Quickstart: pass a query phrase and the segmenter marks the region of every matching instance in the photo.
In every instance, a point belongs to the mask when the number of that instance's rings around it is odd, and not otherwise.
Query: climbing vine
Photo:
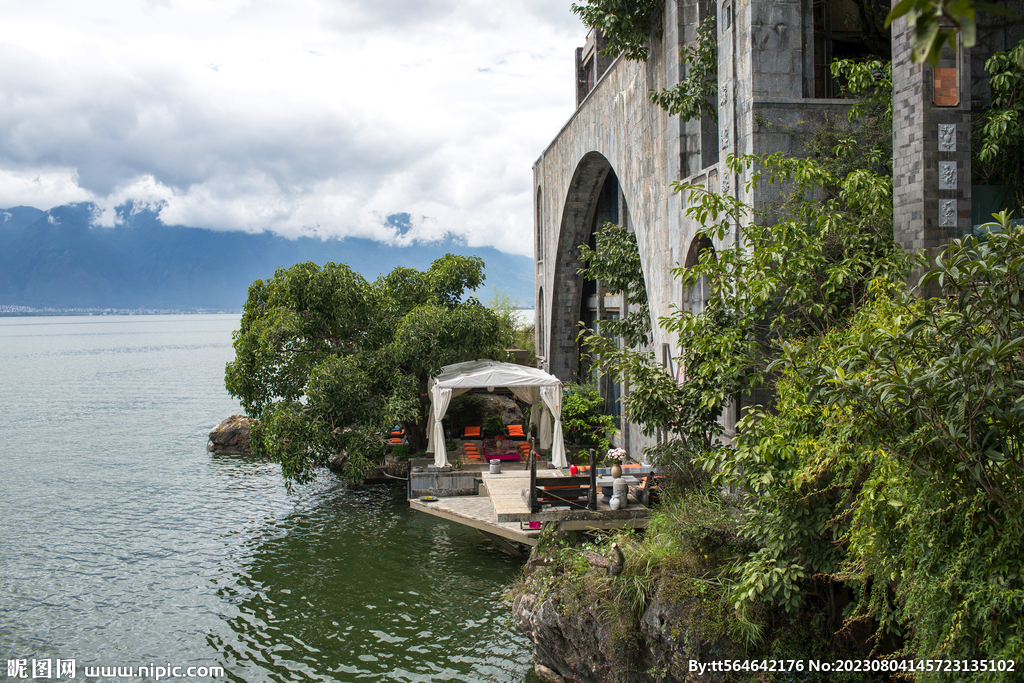
[[[656,11],[662,6],[659,0],[586,0],[585,4],[573,3],[572,10],[588,28],[600,30],[609,41],[603,53],[612,56],[622,55],[627,59],[637,61],[645,61],[649,53],[650,37],[655,26]]]
[[[715,103],[718,85],[716,23],[713,16],[704,20],[697,29],[697,39],[695,45],[686,45],[681,52],[682,62],[680,69],[685,75],[672,89],[650,90],[650,100],[670,114],[678,116],[683,122],[698,119],[706,115],[717,121],[717,108]]]

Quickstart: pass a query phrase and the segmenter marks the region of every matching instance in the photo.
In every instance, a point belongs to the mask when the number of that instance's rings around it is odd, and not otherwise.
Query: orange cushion
[[[508,435],[511,436],[525,437],[525,434],[521,425],[508,425]]]
[[[466,426],[465,429],[464,436],[468,437],[473,436],[481,436],[481,427],[477,426]]]
[[[391,438],[390,441],[390,443],[395,443],[397,444],[402,442],[402,439],[400,438]]]

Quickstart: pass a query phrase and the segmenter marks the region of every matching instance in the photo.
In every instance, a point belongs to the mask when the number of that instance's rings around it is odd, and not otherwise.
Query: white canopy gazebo
[[[562,382],[556,377],[538,369],[520,365],[489,360],[475,360],[444,366],[439,374],[428,382],[431,405],[428,421],[428,442],[427,451],[435,453],[435,465],[442,467],[448,465],[442,421],[452,398],[475,388],[507,387],[519,399],[531,405],[530,425],[539,424],[540,448],[551,448],[552,462],[556,467],[566,467],[568,463],[566,456],[561,424]],[[549,413],[554,416],[554,428],[552,433],[551,420],[546,419]]]

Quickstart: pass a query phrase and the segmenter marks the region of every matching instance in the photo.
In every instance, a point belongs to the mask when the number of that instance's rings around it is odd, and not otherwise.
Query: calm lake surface
[[[220,666],[235,681],[534,681],[528,642],[510,627],[502,591],[520,568],[476,531],[407,510],[403,490],[381,488],[352,492],[327,471],[311,484],[287,493],[277,467],[252,457],[212,455],[205,450],[208,430],[240,407],[223,389],[223,365],[232,358],[231,335],[239,316],[165,316],[0,318],[0,659],[75,659],[79,681],[86,666]]]

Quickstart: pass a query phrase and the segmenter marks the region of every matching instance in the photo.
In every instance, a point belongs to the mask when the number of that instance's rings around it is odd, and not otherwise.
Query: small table
[[[611,487],[615,479],[609,475],[602,475],[597,477],[597,486]],[[633,475],[624,475],[621,477],[628,485],[635,486],[639,484],[639,480]]]
[[[485,460],[495,459],[498,460],[520,460],[520,453],[515,442],[506,439],[502,439],[500,448],[496,440],[484,440],[482,443],[482,452]]]

